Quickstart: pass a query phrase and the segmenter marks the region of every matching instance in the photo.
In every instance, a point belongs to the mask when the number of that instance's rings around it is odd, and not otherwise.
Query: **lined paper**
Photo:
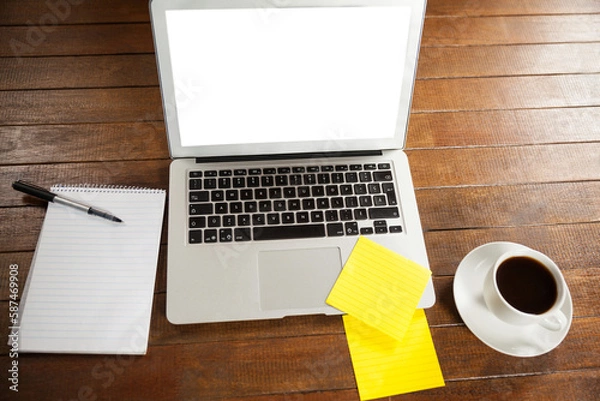
[[[343,320],[347,337],[360,399],[367,400],[444,386],[444,381],[424,311],[418,308],[414,313],[405,336],[400,342],[350,315],[343,316]]]
[[[19,349],[26,352],[107,353],[130,354],[144,354],[147,349],[152,304],[166,192],[161,190],[77,187],[53,187],[52,191],[108,211],[122,219],[124,223],[117,223],[83,213],[62,205],[49,203],[21,303],[21,315],[19,333]]]
[[[421,298],[431,274],[430,270],[364,237],[360,237],[355,246],[326,301],[330,305],[343,311],[399,341],[403,339],[411,321],[414,312]]]

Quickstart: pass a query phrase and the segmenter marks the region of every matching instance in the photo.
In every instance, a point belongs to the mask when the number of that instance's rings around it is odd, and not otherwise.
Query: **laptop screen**
[[[411,41],[419,41],[421,21],[417,23],[416,37],[414,11],[410,6],[384,5],[374,6],[346,6],[290,7],[165,9],[162,17],[156,40],[166,120],[171,144],[184,155],[199,155],[186,150],[206,150],[206,155],[239,154],[251,149],[268,153],[320,150],[358,150],[365,144],[398,141],[398,130],[405,131],[417,55],[408,52]],[[355,143],[356,147],[345,147],[344,143]]]

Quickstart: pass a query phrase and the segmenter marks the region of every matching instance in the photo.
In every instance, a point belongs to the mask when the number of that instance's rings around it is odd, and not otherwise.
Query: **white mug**
[[[497,259],[485,278],[483,295],[487,306],[494,315],[505,322],[515,325],[529,325],[538,324],[549,330],[556,331],[562,330],[567,325],[567,318],[561,310],[566,298],[567,288],[564,278],[556,264],[548,257],[542,253],[529,248],[524,248],[516,251],[509,251],[503,254]],[[498,271],[501,266],[506,266],[507,261],[522,257],[532,259],[547,270],[547,273],[551,275],[556,285],[556,296],[553,303],[547,310],[540,313],[536,313],[526,312],[515,307],[504,297],[498,283]],[[512,284],[507,284],[502,284],[503,288]],[[522,272],[517,272],[518,276]]]

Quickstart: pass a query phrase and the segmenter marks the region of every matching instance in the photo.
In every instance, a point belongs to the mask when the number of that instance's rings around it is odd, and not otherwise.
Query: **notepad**
[[[106,210],[121,218],[124,223],[116,223],[57,204],[49,204],[20,304],[19,339],[19,351],[26,352],[141,354],[146,354],[165,200],[165,191],[141,188],[54,186],[53,192]]]
[[[343,311],[376,328],[399,341],[403,339],[418,303],[421,298],[431,274],[430,270],[364,237],[359,237],[355,246],[326,301],[330,305]]]
[[[360,399],[367,400],[437,387],[444,386],[444,381],[423,309],[416,309],[431,274],[429,270],[406,258],[364,237],[360,237],[355,246],[327,299],[327,303],[347,313],[343,319]]]
[[[418,308],[414,314],[408,329],[402,341],[398,341],[393,338],[349,315],[345,315],[343,318],[358,389],[361,400],[368,400],[427,389],[444,386],[444,381],[424,311]]]

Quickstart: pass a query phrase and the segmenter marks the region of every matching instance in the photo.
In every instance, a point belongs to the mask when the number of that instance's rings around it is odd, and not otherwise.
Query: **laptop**
[[[167,319],[175,324],[269,319],[308,314],[342,314],[324,302],[358,239],[362,235],[428,268],[428,261],[407,158],[404,150],[426,0],[152,0],[150,8],[166,127],[171,157],[168,208]],[[429,308],[436,300],[430,280],[418,307]]]

